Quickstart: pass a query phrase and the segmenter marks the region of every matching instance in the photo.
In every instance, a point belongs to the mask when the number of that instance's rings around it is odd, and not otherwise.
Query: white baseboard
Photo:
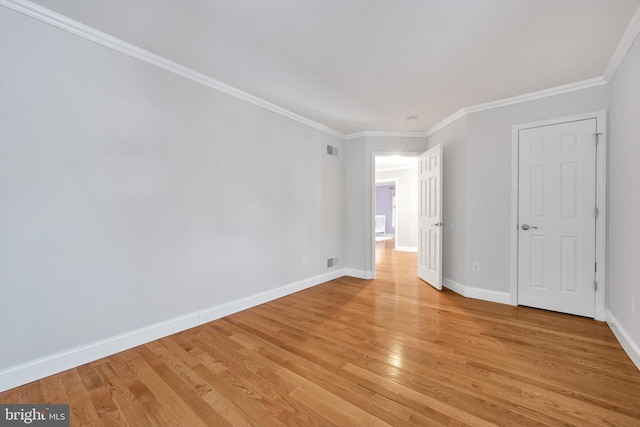
[[[199,324],[206,323],[247,309],[285,296],[338,278],[346,275],[345,269],[336,269],[329,272],[283,286],[257,294],[207,309],[203,310],[199,312]]]
[[[178,317],[101,340],[33,360],[4,369],[0,373],[0,392],[32,382],[46,377],[93,361],[177,332],[191,328],[198,325],[198,313],[193,313]]]
[[[510,304],[510,293],[506,292],[495,291],[472,287],[467,287],[466,290],[465,296],[471,298],[494,302],[504,304]]]
[[[465,296],[465,286],[451,279],[443,277],[443,286],[460,295]]]
[[[418,250],[418,248],[416,247],[402,246],[396,246],[395,250],[397,251],[406,252],[417,252]]]
[[[0,392],[37,380],[155,340],[220,318],[320,284],[346,275],[345,269],[338,269],[270,290],[234,301],[171,319],[71,349],[7,368],[0,371]]]
[[[640,345],[633,340],[630,335],[620,324],[613,314],[608,309],[606,312],[606,321],[610,328],[621,345],[636,367],[640,370]]]
[[[360,270],[351,268],[345,268],[344,271],[344,275],[346,276],[363,279],[368,280],[374,279],[375,277],[374,273],[371,271]]]
[[[510,304],[510,293],[490,290],[466,286],[460,283],[447,278],[443,278],[443,286],[463,296],[470,298],[505,304]]]

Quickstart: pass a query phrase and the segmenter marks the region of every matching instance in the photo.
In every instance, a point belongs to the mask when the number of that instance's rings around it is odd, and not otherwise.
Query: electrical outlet
[[[302,264],[303,266],[307,266],[308,264],[308,257],[304,256],[302,258]]]
[[[472,271],[475,272],[479,272],[480,270],[480,263],[478,262],[474,262],[472,265]]]

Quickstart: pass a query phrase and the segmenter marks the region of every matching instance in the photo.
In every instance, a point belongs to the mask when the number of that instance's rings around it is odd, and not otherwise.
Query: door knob
[[[524,231],[531,229],[529,228],[534,229],[538,229],[538,227],[532,226],[526,225],[528,224],[524,224],[521,226],[522,230],[526,230]]]

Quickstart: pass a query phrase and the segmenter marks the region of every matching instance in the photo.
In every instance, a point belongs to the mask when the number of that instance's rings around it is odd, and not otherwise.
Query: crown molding
[[[601,77],[594,78],[541,90],[503,99],[464,108],[466,114],[478,112],[515,104],[562,94],[604,85],[608,83]]]
[[[621,63],[636,39],[640,33],[640,5],[632,17],[629,25],[619,43],[603,75],[603,79],[607,82],[611,81]]]
[[[603,77],[599,77],[590,79],[550,88],[499,100],[467,107],[463,108],[435,125],[424,133],[425,136],[430,136],[455,121],[470,114],[534,100],[562,94],[604,85],[608,83]]]
[[[27,0],[0,0],[0,5],[34,18],[106,47],[135,58],[234,97],[245,101],[343,140],[349,140],[365,137],[394,137],[417,138],[427,137],[468,114],[497,108],[607,84],[613,76],[640,32],[640,6],[636,11],[605,71],[603,76],[490,102],[462,108],[425,131],[419,132],[389,131],[367,131],[345,134],[229,85],[112,36]]]
[[[101,45],[163,69],[218,91],[250,103],[318,130],[344,140],[345,135],[333,129],[236,88],[148,51],[55,12],[27,0],[0,0],[0,5],[36,19]]]
[[[420,138],[425,137],[425,132],[421,131],[417,132],[397,131],[362,131],[364,132],[359,132],[345,135],[343,139],[348,140],[364,137],[397,137]]]
[[[463,108],[436,124],[426,131],[420,132],[399,132],[371,131],[359,132],[345,135],[344,139],[348,140],[368,136],[424,137],[430,136],[457,120],[470,114],[534,100],[562,94],[604,85],[608,83],[603,77],[598,77],[554,87],[486,103],[471,106]]]
[[[464,109],[459,110],[453,114],[438,123],[432,127],[428,130],[424,132],[424,136],[428,137],[452,123],[457,120],[466,116],[467,112],[465,107]]]

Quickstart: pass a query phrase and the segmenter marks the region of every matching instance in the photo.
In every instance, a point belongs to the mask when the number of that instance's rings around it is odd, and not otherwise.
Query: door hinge
[[[599,143],[599,136],[602,134],[597,132],[597,133],[592,134],[595,136],[595,145],[597,146]]]
[[[599,215],[599,211],[597,207],[595,208],[594,209],[594,217],[597,219]]]
[[[597,272],[597,262],[595,262],[595,272]]]
[[[596,281],[594,281],[594,290],[597,291],[598,289],[598,282]]]

